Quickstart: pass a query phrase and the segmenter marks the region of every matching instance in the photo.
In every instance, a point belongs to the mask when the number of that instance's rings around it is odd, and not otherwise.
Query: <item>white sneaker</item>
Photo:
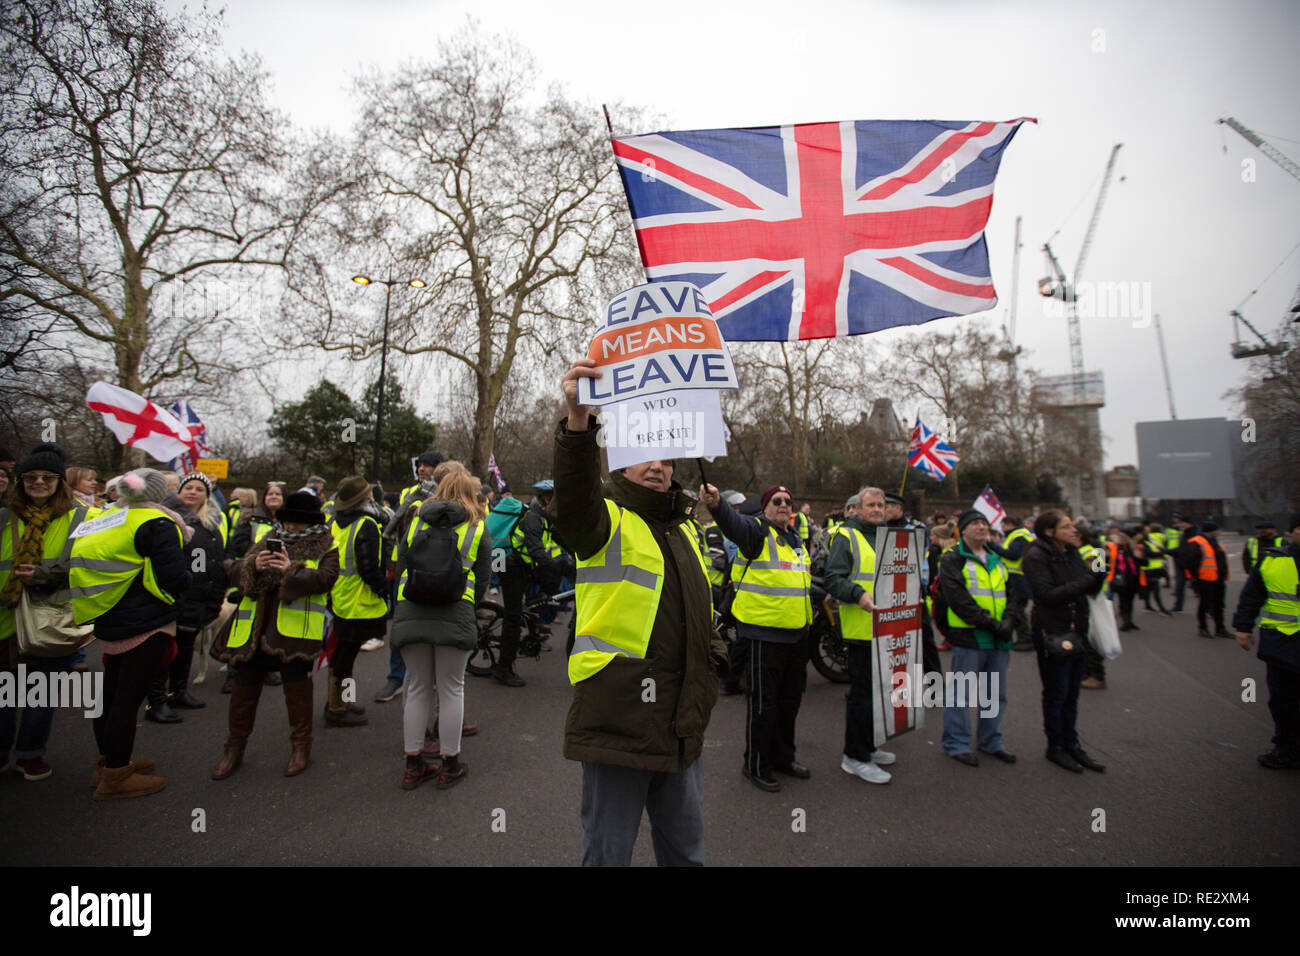
[[[382,648],[384,645],[384,640],[379,638],[373,638],[364,642],[361,646],[360,651],[373,651]]]
[[[879,766],[886,766],[894,764],[896,760],[895,754],[883,750],[877,749],[871,753],[871,762]]]
[[[892,778],[891,774],[883,770],[873,762],[861,762],[842,755],[841,769],[850,774],[854,775],[867,782],[875,784],[888,784]]]

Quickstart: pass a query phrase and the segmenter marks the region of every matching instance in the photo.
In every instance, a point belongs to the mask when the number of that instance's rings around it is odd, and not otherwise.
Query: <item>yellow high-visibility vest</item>
[[[71,532],[87,519],[88,511],[85,506],[79,505],[50,521],[43,536],[41,565],[47,568],[68,562],[73,545]],[[0,523],[0,589],[5,585],[11,572],[13,560],[13,532],[9,523],[17,521],[18,539],[22,541],[26,528],[25,523],[12,511],[4,509]],[[0,607],[0,641],[12,637],[17,632],[13,608]],[[59,603],[71,599],[67,592],[61,592],[51,596],[54,602]]]
[[[484,532],[484,522],[478,521],[472,523],[465,521],[453,528],[462,567],[466,573],[465,587],[461,599],[467,601],[473,606],[475,602],[475,584],[474,559]],[[431,526],[417,515],[408,529],[406,541],[408,553],[419,531]],[[399,583],[398,601],[406,601],[405,588],[410,570],[404,567]]]
[[[645,659],[664,580],[664,555],[645,521],[634,512],[619,507],[613,500],[604,499],[610,524],[609,538],[595,554],[577,561],[575,642],[568,660],[568,675],[572,685],[595,675],[618,656]],[[701,574],[707,579],[706,563],[691,529],[683,522],[678,527],[693,553],[699,558]]]
[[[996,622],[1002,619],[1006,604],[1007,571],[1000,560],[991,572],[983,563],[967,555],[963,571],[967,589],[979,607],[988,612]],[[975,626],[964,620],[949,605],[948,614],[949,627],[970,628]]]
[[[733,564],[732,575],[736,595],[731,612],[738,621],[759,626],[789,629],[804,627],[812,622],[810,596],[811,577],[807,554],[803,547],[793,548],[769,525],[763,551],[756,560],[749,561],[740,553]]]
[[[873,591],[875,578],[876,556],[874,549],[863,533],[856,528],[845,525],[837,528],[834,534],[844,537],[849,542],[852,564],[850,578],[851,582],[860,586],[870,595]],[[847,640],[871,641],[873,637],[873,613],[851,603],[841,603],[839,609],[842,637]]]
[[[175,530],[178,547],[183,544],[183,532],[166,514],[152,507],[122,509],[124,516],[119,524],[73,539],[71,554],[70,591],[76,624],[84,624],[94,620],[116,605],[125,594],[136,577],[143,574],[143,583],[148,592],[165,604],[175,604],[175,598],[158,586],[151,560],[136,551],[134,540],[137,530],[146,522],[160,518],[167,519]]]
[[[1293,635],[1300,631],[1300,577],[1297,573],[1296,562],[1291,556],[1266,555],[1258,567],[1267,592],[1267,599],[1263,608],[1260,623],[1262,627],[1271,628],[1287,635]]]
[[[331,603],[336,616],[343,619],[356,620],[380,618],[387,614],[387,603],[383,595],[378,594],[361,578],[356,559],[355,544],[358,533],[366,522],[373,524],[378,535],[379,528],[378,523],[372,516],[362,515],[350,523],[346,529],[335,524],[330,527],[340,561],[340,572],[331,592]]]
[[[1026,539],[1027,545],[1034,540],[1034,535],[1029,529],[1022,527],[1014,529],[1006,538],[1003,547],[1008,548],[1017,540]],[[1023,551],[1020,559],[1013,560],[1009,558],[1002,558],[1009,574],[1022,574]]]

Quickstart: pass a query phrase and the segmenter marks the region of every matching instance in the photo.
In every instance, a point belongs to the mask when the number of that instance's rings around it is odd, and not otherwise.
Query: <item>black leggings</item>
[[[169,668],[171,690],[176,691],[184,689],[188,681],[198,630],[184,627],[178,625],[176,637],[177,647],[177,654]]]
[[[136,733],[136,720],[140,706],[147,694],[150,683],[163,673],[162,661],[171,638],[167,633],[157,632],[136,647],[122,654],[107,654],[103,656],[104,666],[103,712],[93,720],[93,729],[99,751],[106,759],[106,766],[110,768],[124,767],[129,763]]]
[[[284,684],[290,684],[308,679],[312,662],[304,660],[283,661],[259,648],[249,661],[237,665],[235,669],[235,683],[240,686],[256,686],[263,683],[267,672],[279,670]]]
[[[352,676],[355,661],[360,651],[361,644],[365,641],[357,641],[338,639],[330,660],[330,666],[336,676],[340,681]]]

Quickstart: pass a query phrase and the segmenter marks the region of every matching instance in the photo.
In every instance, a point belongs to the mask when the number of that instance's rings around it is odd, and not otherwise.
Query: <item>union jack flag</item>
[[[997,304],[983,233],[991,208],[993,185],[1003,149],[1026,118],[1002,122],[864,121],[660,133],[612,138],[612,144],[632,212],[643,263],[649,280],[687,280],[701,287],[727,340],[800,340],[859,334],[992,309]]]
[[[488,466],[490,473],[499,492],[504,487],[506,483],[497,464],[494,453],[490,454]]]
[[[174,471],[191,472],[196,468],[197,457],[211,457],[212,449],[206,444],[206,432],[204,424],[190,405],[186,397],[182,397],[175,402],[170,411],[183,425],[187,426],[194,441],[193,452],[188,451],[170,461],[169,468]]]
[[[918,415],[908,450],[908,464],[919,468],[937,480],[943,480],[961,458],[951,447],[945,444],[919,420]]]

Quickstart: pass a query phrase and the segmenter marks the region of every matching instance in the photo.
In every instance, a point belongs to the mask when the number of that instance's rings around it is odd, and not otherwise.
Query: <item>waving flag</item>
[[[612,138],[612,144],[630,205],[647,278],[688,280],[701,287],[727,340],[800,340],[859,334],[992,309],[997,304],[983,232],[991,209],[993,186],[1003,149],[1026,118],[1002,122],[864,121],[660,133]]]
[[[489,461],[489,471],[497,487],[498,491],[505,487],[506,483],[497,464],[494,453],[491,453]]]
[[[1006,513],[990,486],[986,485],[979,496],[971,507],[985,516],[988,520],[991,527],[1000,529],[1002,520],[1006,517]]]
[[[212,450],[207,443],[205,426],[185,397],[181,397],[171,408],[172,414],[183,424],[188,427],[195,440],[196,453],[193,455],[186,453],[169,461],[169,467],[174,471],[190,472],[194,470],[199,457],[212,458]]]
[[[908,464],[919,468],[937,480],[942,480],[952,469],[961,458],[952,448],[945,444],[919,420],[918,415],[908,450]]]
[[[123,445],[139,447],[161,463],[180,455],[189,454],[197,458],[197,446],[189,428],[159,406],[128,390],[103,382],[92,384],[87,393],[87,406],[102,414],[106,425]]]

